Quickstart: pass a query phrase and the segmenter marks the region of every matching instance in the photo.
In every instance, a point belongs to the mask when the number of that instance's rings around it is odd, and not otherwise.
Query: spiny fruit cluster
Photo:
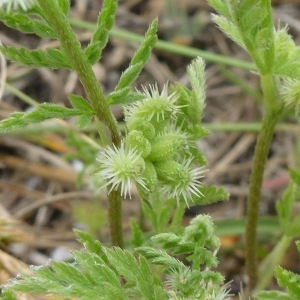
[[[179,201],[182,197],[186,203],[194,196],[201,197],[199,178],[203,177],[203,167],[192,167],[196,160],[194,154],[198,152],[196,141],[199,136],[199,125],[188,121],[188,100],[185,100],[185,96],[192,97],[191,91],[187,89],[180,93],[184,86],[173,87],[173,91],[169,96],[166,85],[160,94],[155,84],[148,90],[144,88],[142,94],[144,98],[136,103],[125,108],[125,118],[127,129],[127,134],[119,149],[115,147],[102,149],[98,161],[102,164],[98,173],[107,182],[102,186],[109,186],[111,190],[120,188],[122,196],[130,195],[130,189],[132,181],[136,181],[139,192],[145,194],[155,192],[158,188],[169,198],[175,198]]]

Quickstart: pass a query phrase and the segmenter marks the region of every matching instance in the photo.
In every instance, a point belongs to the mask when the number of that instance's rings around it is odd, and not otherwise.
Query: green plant
[[[214,272],[209,269],[217,265],[216,251],[219,247],[219,240],[213,233],[213,224],[208,216],[200,215],[187,226],[182,234],[164,233],[152,237],[153,243],[163,243],[166,249],[171,249],[173,257],[164,250],[160,250],[153,246],[141,247],[136,248],[134,253],[118,248],[106,248],[88,234],[80,231],[76,231],[77,236],[86,249],[82,251],[73,251],[74,264],[59,262],[53,262],[48,266],[35,268],[35,276],[23,276],[22,280],[14,280],[10,283],[14,291],[44,295],[51,294],[67,299],[157,299],[161,300],[166,299],[229,299],[227,287],[222,285],[224,279],[218,272]],[[190,268],[174,257],[174,255],[187,254],[187,258],[191,264]],[[17,299],[9,288],[4,290],[2,299]],[[167,276],[166,284],[162,283],[162,276]],[[205,267],[202,271],[198,270],[200,266]],[[120,276],[125,283],[121,285]]]
[[[221,30],[239,45],[248,52],[256,66],[259,74],[263,96],[264,111],[261,129],[258,138],[256,145],[249,188],[247,203],[246,246],[246,253],[247,273],[249,281],[248,289],[251,291],[255,289],[258,279],[256,247],[257,249],[257,231],[258,209],[261,196],[261,189],[264,167],[266,161],[275,127],[283,110],[290,105],[296,108],[298,99],[294,89],[295,84],[285,84],[299,80],[299,49],[294,43],[291,38],[287,33],[285,28],[277,30],[274,27],[272,15],[271,1],[267,0],[260,1],[252,0],[239,1],[238,3],[231,1],[209,0],[209,2],[216,10],[221,15],[215,15],[214,20]],[[280,85],[280,79],[284,79],[283,86]]]
[[[88,164],[94,164],[94,178],[98,187],[107,189],[109,225],[112,244],[115,248],[107,248],[92,239],[88,234],[77,232],[80,241],[86,245],[83,252],[74,251],[74,263],[52,263],[48,266],[35,269],[35,277],[23,276],[21,280],[15,280],[4,289],[3,299],[15,299],[14,291],[42,294],[47,293],[58,294],[68,299],[229,299],[221,274],[212,270],[217,265],[216,252],[219,246],[210,218],[206,216],[197,216],[185,229],[180,224],[186,207],[227,199],[229,195],[221,188],[203,186],[199,180],[205,170],[206,158],[197,148],[196,141],[206,136],[208,132],[200,125],[205,102],[205,88],[204,63],[201,58],[195,59],[188,68],[191,90],[180,84],[165,86],[160,93],[156,85],[142,88],[141,92],[131,90],[131,85],[143,68],[156,42],[157,19],[151,24],[142,43],[132,58],[129,66],[122,74],[113,92],[106,96],[97,82],[91,66],[100,59],[101,53],[107,42],[117,6],[117,0],[105,0],[90,42],[86,48],[82,49],[68,22],[69,0],[58,0],[6,1],[0,4],[7,8],[0,10],[0,18],[6,25],[26,33],[33,33],[43,38],[59,39],[61,45],[60,49],[34,50],[0,46],[0,51],[8,58],[33,67],[65,68],[76,72],[87,94],[87,99],[77,95],[69,95],[71,108],[48,103],[39,104],[33,111],[26,113],[14,113],[7,119],[0,122],[0,132],[7,132],[22,128],[28,124],[41,122],[50,118],[78,117],[78,128],[82,130],[93,122],[100,136],[98,162],[93,162],[93,150]],[[278,264],[287,246],[299,231],[299,216],[292,216],[300,175],[295,171],[291,171],[292,181],[277,206],[280,224],[284,234],[281,241],[261,265],[258,273],[256,249],[258,211],[264,167],[275,127],[283,111],[291,107],[298,113],[300,69],[299,64],[299,49],[284,29],[274,30],[270,0],[248,0],[234,1],[208,0],[219,14],[214,16],[214,21],[226,34],[249,53],[260,78],[263,95],[264,113],[255,151],[249,189],[246,231],[247,274],[249,278],[248,292],[250,296],[255,290],[258,299],[292,299],[300,296],[297,286],[298,276],[277,267],[278,283],[287,289],[288,294],[276,292],[261,292],[266,286],[274,268]],[[122,233],[121,197],[130,195],[131,183],[136,184],[141,199],[142,215],[139,224],[132,219],[132,240],[128,249],[133,248],[132,252],[125,250]],[[109,108],[113,104],[124,105],[126,136],[122,138],[119,127]],[[155,235],[150,239],[142,232],[143,217],[150,221]],[[173,256],[184,255],[190,266],[184,264]],[[167,273],[167,280],[163,280],[163,272]],[[254,66],[245,64],[248,69]]]

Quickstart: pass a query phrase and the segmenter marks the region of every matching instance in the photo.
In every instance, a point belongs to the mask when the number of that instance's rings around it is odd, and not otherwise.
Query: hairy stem
[[[113,246],[117,246],[121,248],[124,248],[123,236],[122,223],[122,200],[120,196],[120,191],[118,190],[112,190],[108,196],[108,212],[109,220],[110,234],[111,242]]]
[[[81,46],[65,16],[59,6],[57,1],[43,0],[37,0],[45,15],[50,26],[54,29],[63,48],[67,54],[86,92],[88,99],[91,103],[96,113],[96,118],[106,126],[109,130],[111,137],[107,137],[107,140],[111,140],[116,147],[120,147],[121,135],[117,126],[117,122],[112,114],[106,101],[106,97],[100,87],[96,77],[81,47]],[[121,211],[121,203],[120,195],[116,192],[111,192],[108,196],[109,206],[109,218],[112,242],[114,246],[123,246],[122,232]]]
[[[261,189],[265,164],[276,125],[282,106],[276,103],[277,100],[276,89],[273,79],[271,75],[261,75],[261,84],[264,96],[265,112],[263,117],[261,129],[257,139],[253,161],[247,201],[246,224],[245,240],[246,246],[246,271],[248,278],[248,293],[250,294],[254,289],[256,287],[258,275],[257,262],[257,225],[259,209],[259,205],[261,197]]]

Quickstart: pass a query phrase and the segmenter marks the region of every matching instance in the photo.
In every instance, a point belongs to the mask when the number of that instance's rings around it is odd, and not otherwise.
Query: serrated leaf
[[[127,104],[122,102],[127,102],[126,99],[126,98],[129,93],[131,88],[129,86],[122,89],[117,90],[110,93],[107,98],[107,101],[109,105],[116,104],[122,104],[124,105]]]
[[[199,191],[204,196],[200,197],[193,197],[189,199],[188,204],[189,206],[200,205],[211,203],[223,200],[228,200],[230,195],[225,190],[223,187],[201,185],[201,186],[198,187]]]
[[[294,273],[286,270],[280,267],[278,267],[276,272],[276,276],[278,284],[282,287],[286,289],[286,290],[290,296],[294,297],[294,299],[299,299],[300,297],[300,275]]]
[[[138,279],[138,283],[140,290],[145,297],[150,300],[155,300],[154,295],[154,289],[153,278],[152,276],[150,267],[146,259],[142,256],[141,256],[139,260],[139,263],[140,267]]]
[[[85,114],[78,117],[78,119],[77,124],[78,128],[82,130],[84,129],[90,124],[93,117],[93,115]]]
[[[135,80],[141,71],[144,65],[142,61],[132,65],[131,65],[123,72],[117,85],[115,89],[115,91],[122,90],[129,87],[131,83]]]
[[[94,113],[94,110],[90,103],[84,98],[80,96],[71,94],[68,97],[71,103],[74,108],[79,110],[83,112],[81,113]]]
[[[144,235],[141,229],[137,223],[132,217],[130,220],[130,221],[132,236],[131,243],[134,247],[138,247],[142,245],[143,244],[145,239],[144,236]]]
[[[135,276],[138,272],[138,264],[135,258],[132,254],[125,250],[119,249],[120,248],[110,249],[107,248],[103,249],[106,256],[111,265],[117,270],[120,275],[124,276],[125,279],[129,281],[135,281],[136,277]]]
[[[169,255],[165,252],[161,250],[153,248],[154,247],[140,247],[135,249],[138,253],[142,255],[146,258],[150,260],[153,264],[164,265],[168,267],[169,268],[178,269],[183,268],[185,267],[183,263],[175,258]]]
[[[221,0],[208,0],[208,3],[220,14],[229,19],[232,17],[231,14],[230,10],[230,6],[225,2]]]
[[[58,3],[62,11],[66,16],[68,12],[69,12],[70,6],[70,0],[58,0]]]
[[[81,114],[81,112],[75,109],[70,109],[59,105],[47,103],[41,104],[33,110],[27,113],[16,112],[11,114],[9,118],[5,119],[0,122],[0,132],[6,132],[11,131],[15,129],[23,127],[31,123],[37,123],[53,118],[66,118],[74,116],[77,116]]]
[[[261,291],[255,295],[255,299],[260,300],[293,300],[295,299],[291,297],[287,294],[283,292],[279,291]]]
[[[150,239],[156,243],[162,243],[164,244],[164,248],[167,249],[176,248],[174,247],[178,246],[182,239],[182,237],[178,235],[171,232],[167,232],[169,233],[161,233],[154,236]]]
[[[231,39],[244,49],[246,49],[246,47],[242,37],[236,25],[232,22],[223,16],[213,15],[213,20],[224,33]]]
[[[86,47],[84,51],[85,55],[87,58],[88,62],[92,65],[99,61],[101,56],[98,52],[102,49],[103,50],[105,44],[107,43],[108,39],[107,37],[107,40],[103,40],[103,37],[101,41],[90,44]],[[107,36],[108,38],[108,34],[104,32],[103,31],[103,36]]]
[[[9,13],[2,16],[0,17],[6,26],[13,28],[25,33],[34,34],[38,35],[39,37],[46,38],[56,38],[56,34],[55,34],[54,30],[45,23],[39,20],[30,18],[29,16],[24,14],[18,13]]]
[[[128,69],[124,71],[119,80],[115,88],[115,91],[122,89],[130,85],[136,79],[146,63],[151,53],[153,48],[156,43],[157,39],[156,30],[157,32],[158,21],[154,20],[146,32],[144,41],[141,44],[139,48],[135,53],[132,58]]]
[[[100,242],[94,239],[93,238],[89,233],[76,229],[74,229],[74,232],[78,238],[79,242],[83,244],[87,250],[91,252],[99,255],[102,254],[102,246]]]
[[[92,285],[90,281],[86,278],[82,272],[74,266],[70,264],[63,262],[59,262],[53,261],[51,265],[58,279],[69,283],[70,284],[74,284],[75,287],[76,285],[78,289],[83,286],[87,289],[93,288],[92,287]]]
[[[118,0],[104,0],[101,11],[98,17],[97,26],[94,32],[90,42],[86,49],[85,48],[85,53],[87,57],[90,64],[96,63],[100,58],[103,49],[106,45],[108,40],[109,31],[112,27],[114,23],[115,19],[115,14],[117,7]]]
[[[60,51],[56,49],[36,50],[30,50],[20,47],[19,49],[10,46],[6,47],[0,46],[0,50],[8,59],[19,62],[21,64],[33,67],[47,67],[55,69],[62,68],[71,69],[71,64],[68,58],[64,55]]]
[[[189,65],[187,70],[191,84],[192,88],[192,94],[189,100],[189,104],[187,108],[187,113],[193,124],[198,124],[201,120],[203,112],[205,105],[205,73],[204,75],[205,69],[205,64],[201,57],[193,60],[191,64]]]
[[[136,93],[130,92],[130,87],[129,87],[110,93],[107,100],[109,105],[117,104],[126,105],[131,104],[133,103],[141,100],[144,99],[144,95],[143,95],[140,93]]]

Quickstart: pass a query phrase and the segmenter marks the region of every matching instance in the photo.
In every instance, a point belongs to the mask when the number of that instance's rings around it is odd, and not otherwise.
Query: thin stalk
[[[123,236],[122,221],[122,200],[120,196],[120,191],[118,190],[112,190],[109,195],[108,204],[108,210],[109,224],[110,230],[111,242],[113,246],[117,246],[121,248],[124,248]]]
[[[180,54],[178,55],[194,58],[199,56],[208,61],[209,61],[229,66],[241,68],[247,70],[257,70],[254,64],[249,62],[232,58],[206,51],[190,47],[184,46],[166,41],[158,40],[155,46],[156,49],[160,49],[171,53]],[[114,28],[110,31],[110,35],[118,38],[139,43],[140,43],[144,40],[143,36],[128,31]],[[84,29],[93,30],[95,29],[95,24],[88,22],[80,20],[74,19],[69,19],[69,21],[72,26]]]
[[[281,109],[281,105],[277,105],[277,97],[275,84],[271,75],[261,75],[261,82],[264,98],[265,110],[259,135],[256,144],[252,167],[252,172],[250,178],[249,191],[247,201],[246,224],[245,240],[246,252],[246,271],[248,278],[248,292],[251,293],[257,285],[258,274],[257,261],[257,227],[259,207],[261,196],[261,190],[264,170],[272,139]]]
[[[106,97],[100,87],[96,77],[82,49],[80,44],[75,35],[66,17],[61,10],[57,1],[53,1],[38,0],[39,4],[43,11],[46,17],[48,22],[55,31],[62,47],[68,55],[73,67],[77,74],[95,111],[96,117],[108,127],[111,135],[111,142],[117,147],[119,147],[121,142],[121,135],[117,126],[117,122],[112,114],[106,101]],[[108,195],[109,218],[111,233],[111,238],[113,246],[123,246],[121,213],[121,203],[120,195],[115,191]],[[110,140],[109,136],[107,140]]]

